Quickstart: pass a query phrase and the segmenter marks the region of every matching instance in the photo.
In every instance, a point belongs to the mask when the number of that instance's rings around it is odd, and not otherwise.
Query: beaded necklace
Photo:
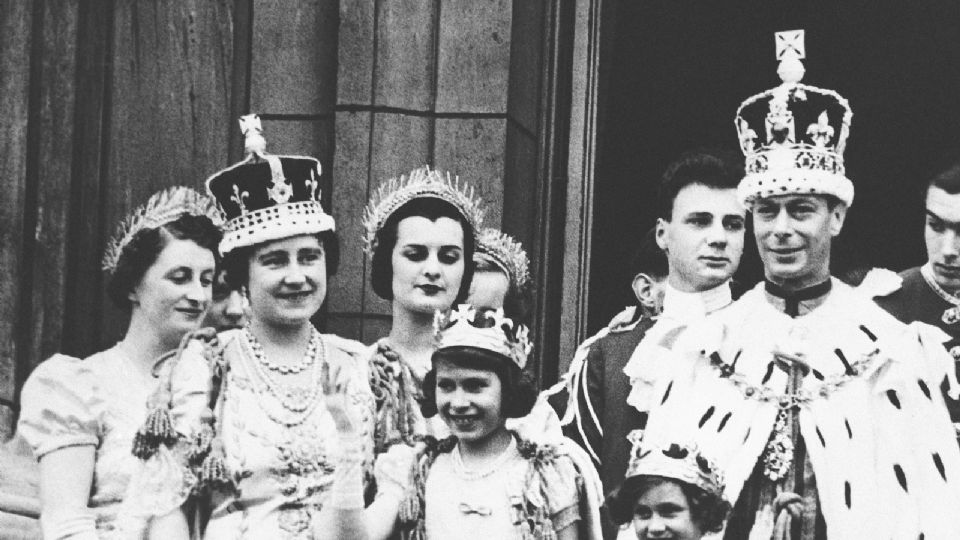
[[[501,469],[504,464],[513,456],[516,443],[512,435],[507,446],[496,459],[485,468],[481,469],[471,469],[466,467],[462,459],[461,449],[459,444],[451,453],[453,469],[457,476],[463,480],[471,481],[481,479],[489,476]]]
[[[312,366],[310,383],[308,387],[287,385],[277,380],[271,374],[262,347],[249,330],[245,327],[244,332],[246,348],[254,360],[253,364],[259,383],[254,383],[258,394],[266,393],[272,396],[283,409],[279,414],[270,407],[266,400],[258,400],[260,407],[273,422],[289,428],[302,424],[312,413],[320,401],[320,366],[327,362],[327,351],[320,333],[315,329],[311,328],[311,338],[306,355],[312,358],[301,362],[307,366]]]

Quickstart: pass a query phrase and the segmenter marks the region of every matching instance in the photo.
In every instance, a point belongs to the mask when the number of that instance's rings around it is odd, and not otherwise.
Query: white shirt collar
[[[661,317],[682,321],[688,321],[703,317],[732,303],[732,297],[729,280],[714,288],[700,292],[682,292],[666,282]]]

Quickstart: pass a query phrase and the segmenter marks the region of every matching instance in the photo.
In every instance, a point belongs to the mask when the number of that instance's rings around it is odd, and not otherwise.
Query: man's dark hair
[[[658,196],[657,210],[659,217],[668,221],[672,218],[673,203],[678,193],[688,185],[697,184],[716,189],[735,189],[744,175],[742,160],[732,152],[717,150],[699,150],[682,154],[679,158],[668,166],[661,180]]]
[[[537,398],[537,390],[532,378],[510,359],[500,354],[481,348],[466,346],[442,348],[433,353],[432,359],[435,366],[438,361],[448,361],[461,368],[493,371],[501,381],[502,395],[501,412],[505,418],[520,418],[530,413]],[[438,413],[436,405],[436,368],[434,367],[424,377],[422,388],[423,397],[420,402],[421,413],[428,419]]]
[[[638,249],[632,258],[630,268],[632,277],[640,273],[643,273],[657,279],[662,279],[667,277],[668,273],[668,261],[665,253],[659,246],[656,241],[656,229],[652,228],[643,236]]]
[[[930,186],[935,186],[943,190],[950,195],[954,195],[960,193],[960,160],[953,156],[946,158],[939,161],[933,173],[929,178],[924,189],[924,196],[925,198],[929,190]]]

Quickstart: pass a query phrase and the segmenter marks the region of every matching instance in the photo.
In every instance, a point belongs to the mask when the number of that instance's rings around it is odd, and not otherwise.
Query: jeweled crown
[[[257,115],[247,115],[240,119],[241,131],[245,137],[246,159],[209,177],[206,183],[208,191],[216,198],[219,207],[227,219],[219,251],[224,254],[238,248],[302,234],[312,234],[335,229],[334,219],[325,212],[321,204],[320,178],[322,171],[320,162],[316,158],[301,156],[280,156],[267,153],[261,122]]]
[[[632,446],[629,464],[626,473],[625,478],[643,475],[648,476],[657,476],[679,480],[702,489],[706,492],[722,497],[724,488],[724,476],[715,463],[700,452],[695,445],[673,443],[668,446],[661,446],[645,443],[642,438],[642,430],[633,430],[627,437]]]
[[[530,280],[529,269],[529,261],[526,253],[521,244],[510,236],[494,228],[484,228],[480,232],[476,251],[473,258],[477,262],[484,260],[489,261],[505,272],[511,284],[516,290],[520,290],[527,286]]]
[[[382,183],[372,197],[364,213],[364,251],[371,257],[376,247],[376,235],[392,214],[406,203],[419,198],[433,198],[443,200],[453,205],[472,227],[475,241],[483,222],[484,212],[481,201],[475,197],[473,188],[448,172],[443,172],[424,166],[398,178],[392,178]]]
[[[510,319],[505,317],[502,309],[478,311],[468,304],[461,304],[447,314],[437,310],[435,315],[434,326],[438,349],[450,347],[471,347],[483,349],[502,355],[510,359],[521,369],[525,367],[532,348],[527,327],[521,324],[516,324]]]
[[[120,223],[113,237],[106,247],[101,267],[110,274],[115,270],[123,250],[139,231],[157,228],[172,222],[184,215],[205,216],[211,220],[215,226],[220,227],[223,221],[213,199],[191,188],[183,186],[174,186],[153,194],[145,204],[136,209]]]
[[[776,33],[777,56],[779,61],[778,73],[782,82],[779,86],[751,97],[742,103],[737,112],[735,122],[741,148],[746,158],[746,174],[738,188],[738,197],[744,205],[751,205],[757,198],[793,194],[833,195],[849,206],[853,202],[854,190],[852,182],[846,177],[843,154],[849,134],[852,112],[847,100],[834,91],[801,84],[805,70],[801,60],[805,58],[803,30]]]

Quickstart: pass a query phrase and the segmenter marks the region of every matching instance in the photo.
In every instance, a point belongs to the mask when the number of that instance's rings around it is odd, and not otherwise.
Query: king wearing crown
[[[757,243],[764,267],[765,280],[729,307],[688,328],[670,353],[670,373],[658,382],[644,438],[647,444],[668,445],[671,441],[690,440],[712,456],[725,478],[725,497],[735,505],[723,537],[730,539],[960,539],[960,521],[947,518],[960,507],[960,452],[940,388],[945,379],[951,396],[959,394],[951,359],[941,344],[948,338],[940,329],[920,323],[902,324],[852,288],[829,276],[830,248],[853,201],[853,183],[846,176],[843,158],[852,116],[848,102],[835,92],[802,84],[804,51],[802,30],[777,34],[781,85],[744,101],[735,119],[747,169],[737,193],[752,214]]]

